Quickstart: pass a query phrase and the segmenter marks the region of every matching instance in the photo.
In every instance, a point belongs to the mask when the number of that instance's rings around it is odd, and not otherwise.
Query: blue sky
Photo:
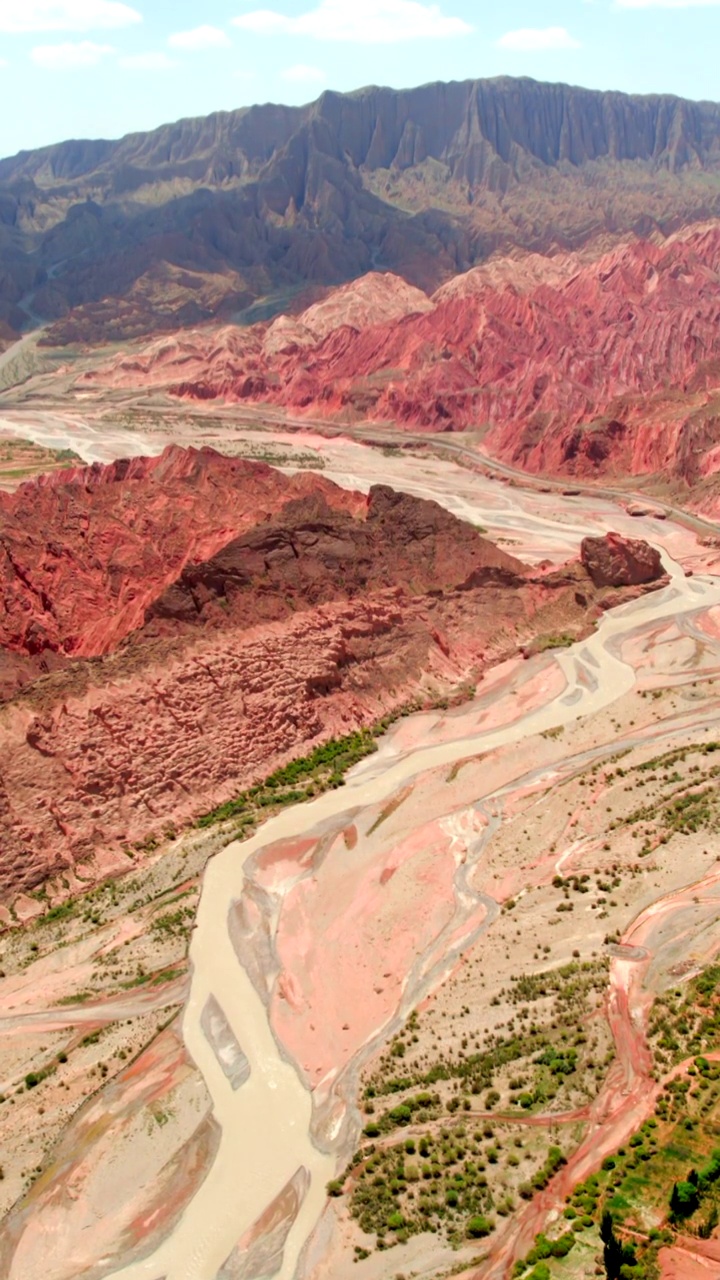
[[[431,81],[510,74],[632,92],[672,92],[687,97],[719,99],[720,0],[469,0],[203,0],[32,0],[0,0],[0,156],[72,137],[113,137],[179,118],[266,101],[300,103],[315,99],[323,89],[349,90],[371,83],[402,87]]]

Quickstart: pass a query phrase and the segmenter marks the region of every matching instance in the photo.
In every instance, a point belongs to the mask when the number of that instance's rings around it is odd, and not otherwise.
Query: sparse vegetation
[[[401,706],[386,715],[369,728],[358,730],[341,738],[335,738],[314,748],[308,755],[300,757],[277,769],[262,782],[254,785],[197,820],[197,827],[203,829],[239,818],[242,822],[237,835],[246,836],[259,819],[267,817],[269,810],[303,802],[329,790],[343,785],[345,775],[352,767],[377,750],[377,740],[397,721],[422,709],[445,708],[473,697],[474,687],[465,683],[460,685],[453,696],[438,695],[425,706],[419,699]]]
[[[334,739],[314,749],[309,755],[297,759],[273,772],[264,781],[243,792],[235,799],[227,802],[199,819],[197,825],[204,828],[236,818],[253,819],[260,810],[299,803],[325,790],[342,785],[345,773],[354,765],[377,749],[376,739],[389,725],[383,720],[382,725],[372,730],[361,730],[340,739]],[[298,782],[306,783],[302,788],[297,787]]]
[[[552,649],[571,647],[577,640],[577,636],[566,632],[561,633],[551,633],[539,636],[534,640],[530,648],[533,653],[542,653]]]

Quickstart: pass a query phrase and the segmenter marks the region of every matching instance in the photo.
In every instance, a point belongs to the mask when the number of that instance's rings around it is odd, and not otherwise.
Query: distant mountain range
[[[72,141],[0,161],[0,320],[17,330],[33,323],[52,323],[47,339],[58,343],[132,336],[197,323],[208,318],[251,320],[306,306],[323,287],[353,279],[372,270],[389,270],[427,292],[499,251],[608,248],[629,235],[665,236],[694,221],[720,215],[720,106],[664,96],[638,97],[506,78],[432,85],[404,92],[372,87],[347,95],[328,92],[306,107],[261,106],[179,123],[113,142]]]

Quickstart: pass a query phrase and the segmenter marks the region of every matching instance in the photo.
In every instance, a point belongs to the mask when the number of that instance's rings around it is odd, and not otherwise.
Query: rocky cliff
[[[377,265],[428,291],[501,249],[570,247],[629,233],[670,232],[685,222],[720,212],[720,106],[663,96],[637,97],[505,78],[428,86],[404,92],[372,87],[349,95],[326,92],[315,104],[295,109],[269,105],[187,121],[114,142],[68,142],[0,162],[0,248],[3,252],[0,318],[19,326],[31,315],[57,321],[50,342],[135,334],[233,314],[262,297],[276,311],[307,281],[332,284],[362,275]]]
[[[47,474],[11,495],[0,493],[0,693],[14,686],[23,676],[59,666],[59,660],[103,655],[142,623],[146,608],[182,571],[188,562],[207,558],[234,537],[268,518],[285,504],[310,494],[342,509],[357,509],[363,498],[342,491],[319,476],[298,475],[289,479],[270,467],[224,457],[211,450],[186,450],[170,447],[158,458],[140,458]]]
[[[596,587],[582,564],[537,575],[436,504],[377,487],[367,496],[347,492],[311,473],[291,481],[261,464],[240,464],[211,453],[172,449],[153,463],[140,459],[26,485],[0,509],[0,542],[6,550],[0,583],[4,692],[0,698],[0,893],[3,903],[53,877],[63,891],[128,865],[125,850],[201,814],[319,741],[366,725],[424,689],[428,695],[468,681],[542,632],[584,629],[616,595]],[[133,538],[143,520],[145,556]]]
[[[642,540],[629,539],[612,533],[602,537],[586,537],[581,544],[581,561],[596,587],[612,586],[617,587],[637,585],[658,580],[664,572],[659,551]]]

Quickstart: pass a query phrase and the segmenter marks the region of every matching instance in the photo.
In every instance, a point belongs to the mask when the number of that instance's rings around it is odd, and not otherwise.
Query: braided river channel
[[[416,1007],[446,979],[463,953],[499,917],[499,903],[474,887],[474,872],[501,818],[500,794],[478,795],[469,810],[438,816],[453,833],[452,911],[436,914],[426,902],[404,924],[412,946],[377,930],[378,897],[371,889],[373,856],[384,867],[388,849],[369,834],[372,819],[412,784],[480,752],[511,751],[522,764],[514,788],[533,782],[532,757],[522,755],[522,744],[536,734],[593,716],[632,689],[655,635],[668,623],[677,629],[678,640],[696,638],[698,618],[720,607],[720,578],[699,573],[690,578],[663,547],[669,586],[606,614],[592,637],[552,656],[544,696],[532,663],[514,666],[445,727],[442,741],[434,742],[403,728],[349,775],[345,787],[273,818],[249,842],[229,846],[208,865],[191,951],[192,986],[183,1021],[184,1039],[210,1090],[223,1137],[216,1161],[173,1233],[151,1257],[116,1272],[118,1280],[250,1280],[277,1274],[284,1280],[311,1274],[327,1240],[323,1225],[327,1183],[353,1154],[361,1125],[357,1104],[359,1072]],[[613,1080],[597,1102],[594,1130],[571,1163],[566,1179],[580,1177],[624,1136],[641,1100],[652,1095],[633,1034],[633,961],[620,954],[613,961],[615,1041],[624,1073],[622,1089]],[[514,497],[508,510],[495,513],[540,548],[573,540],[584,526],[535,512],[523,516],[521,497]],[[319,1014],[314,1036],[327,1042],[307,1063],[298,1060],[299,1036],[285,1036],[275,994],[280,976],[310,1020],[314,1001]],[[377,1023],[356,1005],[363,1000],[362,973],[351,975],[359,953],[384,945],[388,952],[371,971],[394,975],[394,1008],[382,1002]],[[548,1206],[535,1204],[477,1274],[502,1277],[517,1253],[518,1238],[530,1240]],[[629,526],[626,513],[602,508],[592,523]],[[651,911],[652,919],[687,909],[683,894]],[[352,1024],[357,1016],[361,1026],[346,1048],[333,1018]],[[358,846],[350,853],[340,837],[351,827],[359,832]],[[420,895],[436,896],[437,882],[423,871]],[[336,982],[344,1002],[315,988]],[[326,901],[346,894],[348,899],[329,916]],[[432,818],[417,801],[418,831]],[[435,484],[406,486],[442,497]],[[340,472],[338,478],[357,484],[368,478]],[[498,716],[500,702],[515,708]]]
[[[509,891],[483,877],[486,855],[517,795],[556,783],[615,749],[662,742],[683,731],[702,739],[718,725],[718,695],[658,714],[653,722],[593,743],[589,728],[651,676],[685,691],[697,675],[720,673],[720,558],[674,519],[634,518],[606,499],[524,491],[427,458],[388,459],[351,442],[323,443],[327,476],[362,489],[379,480],[438,501],[512,544],[512,553],[530,561],[574,557],[583,535],[613,529],[658,545],[670,580],[667,586],[604,614],[592,636],[568,648],[513,661],[486,673],[472,701],[452,711],[420,714],[398,722],[379,743],[379,750],[348,773],[344,786],[272,817],[250,840],[223,848],[208,864],[190,947],[191,986],[181,1022],[187,1052],[205,1080],[221,1136],[214,1160],[167,1236],[141,1257],[101,1259],[92,1276],[132,1280],[341,1280],[350,1269],[335,1264],[339,1226],[325,1187],[344,1170],[357,1147],[363,1123],[359,1106],[361,1074],[417,1007],[437,993],[486,934],[489,944]],[[607,1011],[616,1058],[595,1100],[586,1107],[584,1137],[557,1181],[503,1224],[470,1276],[503,1280],[570,1191],[652,1111],[656,1094],[643,1025],[652,973],[695,947],[711,957],[720,945],[720,875],[709,862],[706,876],[657,895],[632,922],[611,956]],[[535,849],[510,875],[512,895],[522,894],[574,855],[568,839],[554,851]],[[404,1258],[378,1255],[366,1275],[378,1280],[410,1268]],[[535,758],[537,735],[563,732],[551,765]],[[403,804],[406,823],[400,835],[386,818]],[[460,765],[481,755],[493,766],[457,773]],[[413,1274],[435,1275],[414,1253]],[[14,1268],[9,1280],[29,1280]]]

